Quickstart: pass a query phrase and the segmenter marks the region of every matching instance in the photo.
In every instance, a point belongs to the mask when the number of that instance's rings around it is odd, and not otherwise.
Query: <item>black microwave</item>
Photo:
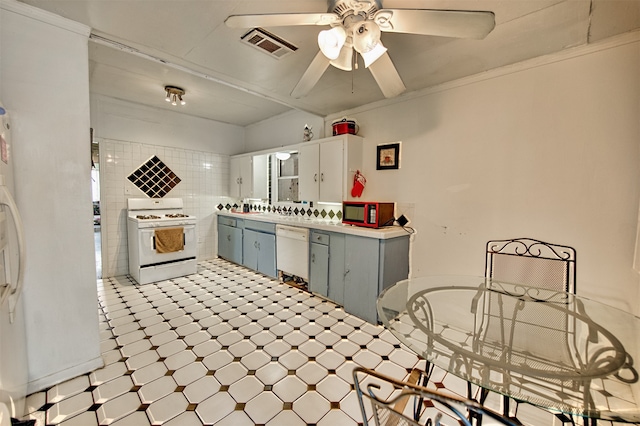
[[[392,225],[394,221],[394,203],[386,202],[373,202],[351,201],[343,201],[343,213],[342,223],[359,226],[375,228]]]

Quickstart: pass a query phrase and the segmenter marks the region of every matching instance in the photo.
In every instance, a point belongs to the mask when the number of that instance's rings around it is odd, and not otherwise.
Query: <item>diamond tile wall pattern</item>
[[[162,198],[178,184],[181,180],[169,167],[156,156],[154,155],[126,178],[130,181],[150,198]]]

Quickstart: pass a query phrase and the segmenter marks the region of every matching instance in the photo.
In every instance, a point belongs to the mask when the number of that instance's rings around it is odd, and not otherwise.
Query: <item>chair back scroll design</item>
[[[486,248],[485,276],[503,281],[524,284],[531,286],[576,294],[576,250],[569,246],[559,245],[528,238],[516,238],[518,239],[498,240],[487,241]]]
[[[418,426],[425,425],[434,426],[460,424],[458,425],[472,426],[472,418],[481,420],[476,424],[480,425],[483,418],[493,425],[517,426],[514,422],[472,400],[463,398],[453,394],[447,394],[410,383],[401,381],[363,367],[356,367],[353,372],[354,383],[363,418],[363,425],[368,426],[371,417],[374,421],[376,426]]]

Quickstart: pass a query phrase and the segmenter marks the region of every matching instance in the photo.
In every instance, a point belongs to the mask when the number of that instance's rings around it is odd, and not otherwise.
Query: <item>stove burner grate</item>
[[[165,217],[170,218],[184,218],[189,217],[188,215],[184,214],[177,213],[175,214],[166,214]]]
[[[161,217],[154,215],[137,215],[136,218],[139,219],[143,220],[152,219],[161,219]]]

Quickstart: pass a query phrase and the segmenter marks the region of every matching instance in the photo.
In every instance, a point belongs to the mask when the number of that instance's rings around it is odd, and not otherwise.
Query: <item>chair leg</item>
[[[515,423],[522,425],[521,421],[517,418],[517,413],[519,405],[518,401],[514,401],[516,405],[513,415],[511,415],[510,408],[510,399],[507,395],[503,395],[503,416],[507,417],[508,418]]]
[[[414,383],[425,388],[428,384],[434,369],[434,364],[426,360],[425,370],[424,372],[417,369],[413,369],[410,376],[410,380],[415,380]],[[413,412],[414,420],[417,421],[420,419],[422,412],[422,408],[424,400],[423,398],[415,398],[414,403]]]
[[[487,398],[489,394],[489,390],[481,387],[480,390],[479,396],[477,400],[473,394],[471,382],[467,381],[467,395],[468,399],[472,400],[479,403],[479,404],[484,405]],[[473,423],[475,421],[476,426],[482,426],[482,414],[471,411],[469,413],[469,421]]]

